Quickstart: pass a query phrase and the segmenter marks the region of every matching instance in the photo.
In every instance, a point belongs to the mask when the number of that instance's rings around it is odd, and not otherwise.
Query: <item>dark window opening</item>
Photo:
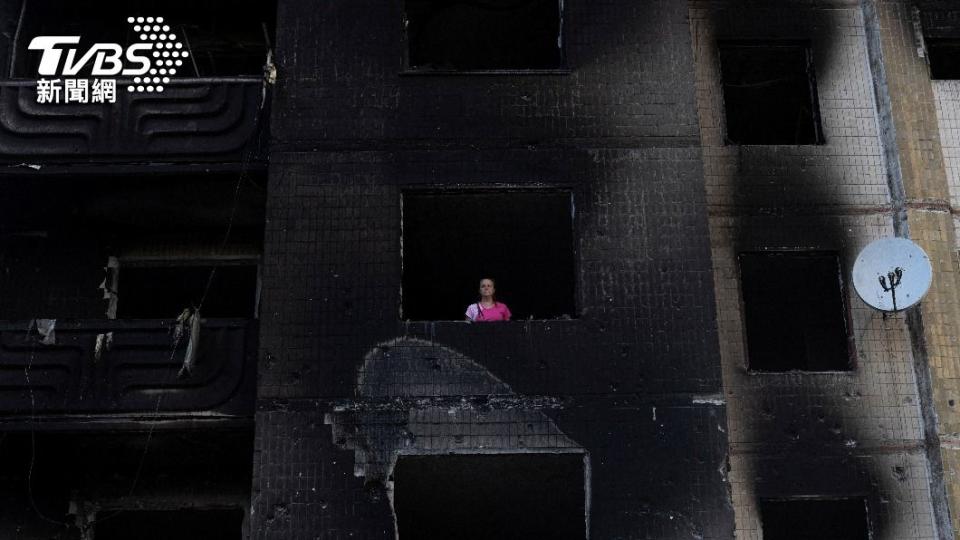
[[[561,41],[561,9],[559,0],[465,0],[453,2],[445,0],[405,0],[407,38],[409,50],[408,64],[411,69],[442,70],[485,70],[508,69],[527,70],[560,68],[562,64]]]
[[[402,313],[404,318],[414,320],[463,320],[467,305],[477,302],[479,283],[482,278],[495,279],[496,299],[508,305],[514,320],[532,318],[543,319],[575,316],[572,193],[555,191],[513,190],[496,192],[406,192],[403,196],[403,296]]]
[[[245,265],[252,270],[262,254],[266,192],[266,174],[250,170],[239,180],[236,173],[173,174],[102,176],[65,175],[46,178],[11,177],[0,203],[0,281],[0,319],[38,318],[91,319],[116,316],[116,308],[123,310],[130,305],[117,305],[116,290],[130,284],[120,273],[142,266]],[[240,298],[249,305],[256,296],[254,279],[246,278],[244,286],[251,293]],[[236,270],[220,268],[212,286],[217,287],[225,275]],[[176,312],[155,314],[163,318],[176,317],[186,305],[179,305]],[[253,307],[235,311],[238,317],[250,318]],[[111,255],[121,262],[116,269],[109,262]]]
[[[583,540],[585,536],[585,508],[584,463],[583,454],[536,454],[413,456],[400,456],[394,471],[394,506],[400,540],[447,540],[453,538],[468,540],[548,538],[558,540]]]
[[[866,500],[860,498],[836,499],[760,500],[760,508],[764,540],[824,540],[828,539],[857,540],[869,540]]]
[[[73,35],[81,37],[78,58],[94,43],[116,43],[124,47],[143,41],[126,20],[128,16],[161,16],[190,55],[178,70],[177,77],[196,77],[261,75],[267,52],[274,40],[276,2],[253,0],[198,2],[187,0],[154,0],[79,2],[67,0],[29,0],[27,4],[22,25],[18,35],[16,77],[36,79],[41,51],[27,49],[33,37],[44,35]],[[89,76],[89,65],[78,76]]]
[[[931,78],[935,80],[956,80],[960,79],[960,39],[927,39],[926,42],[931,73]]]
[[[6,432],[0,438],[0,538],[79,540],[83,538],[134,540],[215,540],[223,538],[240,540],[245,501],[249,498],[253,460],[254,435],[252,425],[238,429],[216,428],[148,432],[130,430]],[[82,534],[74,526],[85,523],[95,526],[95,535]],[[145,451],[154,458],[143,460]],[[136,493],[130,494],[135,483]]]
[[[808,43],[758,42],[720,42],[719,47],[723,93],[726,116],[726,138],[728,144],[753,145],[807,145],[823,143],[812,54]]]
[[[180,266],[126,266],[121,264],[118,279],[117,319],[159,318],[166,319],[175,318],[186,308],[201,308],[201,316],[213,318],[223,317],[253,318],[255,314],[257,287],[257,266],[253,264]]]
[[[105,514],[110,517],[95,524],[95,540],[171,540],[238,540],[242,538],[242,524],[244,513],[242,509],[190,509],[151,511],[135,510],[126,510],[119,512],[106,510]]]
[[[851,366],[846,327],[846,316],[839,261],[836,253],[808,252],[761,252],[739,254],[749,366],[749,370],[781,372],[792,370],[820,371],[851,370]]]

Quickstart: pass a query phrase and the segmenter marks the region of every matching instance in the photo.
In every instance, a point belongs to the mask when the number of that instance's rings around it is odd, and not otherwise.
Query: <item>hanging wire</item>
[[[33,476],[36,460],[36,409],[35,396],[31,382],[30,375],[35,355],[36,343],[31,338],[31,331],[33,327],[33,322],[32,320],[27,330],[27,339],[31,341],[30,353],[26,364],[24,368],[24,375],[27,386],[30,404],[30,458],[28,466],[27,479],[27,492],[29,504],[38,517],[46,522],[68,527],[68,523],[52,518],[43,513],[36,503],[33,491]]]
[[[8,73],[8,78],[13,80],[15,72],[17,53],[21,29],[25,15],[27,0],[22,0],[15,32],[11,43],[10,52],[10,59]]]
[[[223,239],[217,251],[223,252],[229,242],[235,220],[237,208],[239,204],[239,195],[257,144],[251,143],[249,149],[243,155],[241,161],[241,168],[235,186],[231,208]],[[130,488],[127,494],[127,498],[132,498],[140,480],[155,430],[160,420],[160,410],[164,393],[158,393],[147,435]],[[220,262],[216,260],[210,272],[203,294],[199,303],[194,309],[193,316],[199,316],[203,305],[214,279],[215,274]],[[123,513],[126,509],[120,508],[105,516],[94,520],[88,523],[90,527],[116,517]],[[266,100],[262,98],[256,114],[254,117],[253,130],[255,134],[260,121],[265,105]],[[176,352],[184,334],[179,334],[174,341],[168,361],[173,363]],[[172,371],[164,381],[164,385],[170,382]],[[264,80],[263,93],[266,93],[266,84]]]

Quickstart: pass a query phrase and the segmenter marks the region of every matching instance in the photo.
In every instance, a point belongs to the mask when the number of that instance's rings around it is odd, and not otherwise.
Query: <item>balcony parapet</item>
[[[189,338],[174,339],[174,320],[57,320],[51,332],[39,331],[35,321],[0,321],[0,420],[35,419],[51,415],[109,415],[186,416],[194,415],[235,417],[252,416],[254,407],[257,339],[257,321],[245,319],[203,319],[197,342],[197,354],[189,370],[183,369]]]
[[[262,109],[268,106],[263,80],[258,77],[172,79],[161,93],[130,93],[126,91],[127,81],[117,80],[116,103],[98,104],[63,103],[37,103],[35,80],[0,80],[0,161],[21,162],[30,157],[67,161],[106,160],[128,160],[146,157],[193,161],[240,161],[248,147],[253,149],[253,160],[265,156],[265,129],[268,112]]]

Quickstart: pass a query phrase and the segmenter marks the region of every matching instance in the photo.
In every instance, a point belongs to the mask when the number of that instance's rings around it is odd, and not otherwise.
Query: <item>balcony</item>
[[[36,80],[0,80],[0,161],[20,163],[31,157],[44,158],[44,161],[128,160],[136,157],[168,158],[172,161],[241,161],[245,159],[261,160],[265,154],[265,131],[268,115],[264,83],[262,77],[225,77],[172,80],[160,94],[127,93],[125,80],[117,80],[117,102],[110,104],[37,104],[36,99]]]
[[[187,345],[186,337],[176,344],[173,336],[174,320],[57,320],[53,336],[43,336],[27,321],[0,321],[0,424],[33,419],[42,422],[78,416],[91,420],[135,420],[146,415],[153,419],[240,418],[252,416],[254,406],[257,340],[257,321],[244,319],[203,319],[199,335],[198,352],[190,374],[182,373]]]

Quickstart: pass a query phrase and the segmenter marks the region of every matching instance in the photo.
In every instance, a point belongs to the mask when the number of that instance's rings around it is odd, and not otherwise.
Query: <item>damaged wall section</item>
[[[402,456],[394,470],[394,510],[397,517],[398,537],[431,540],[458,538],[466,540],[548,538],[560,540],[581,540],[585,539],[584,474],[584,460],[581,454],[537,454]]]
[[[703,146],[725,394],[729,403],[730,476],[735,500],[737,537],[771,537],[763,512],[763,500],[856,498],[865,503],[870,539],[938,539],[930,487],[932,478],[924,450],[923,421],[906,318],[901,315],[882,316],[864,304],[845,283],[859,250],[875,239],[896,234],[861,6],[858,2],[758,2],[745,5],[709,0],[689,2],[697,71],[697,89]],[[718,62],[719,43],[740,40],[768,40],[774,38],[809,42],[823,128],[823,144],[731,145],[723,137],[725,95]],[[785,299],[771,302],[766,317],[801,318],[804,312],[795,305],[816,295],[835,306],[848,305],[844,321],[833,320],[853,346],[818,344],[809,349],[818,365],[846,371],[809,372],[809,367],[795,364],[778,373],[747,371],[748,359],[753,354],[750,303],[753,294],[737,255],[747,252],[778,252],[783,250],[833,252],[838,256],[832,272],[806,272],[803,279],[796,275]],[[771,349],[776,361],[787,363],[797,350],[784,344]],[[846,363],[848,350],[856,352],[855,362]],[[798,510],[810,514],[814,505]]]
[[[509,454],[582,452],[590,460],[589,538],[730,539],[732,514],[726,471],[725,399],[720,393],[720,369],[687,6],[672,0],[594,2],[564,1],[564,54],[572,73],[402,75],[403,13],[399,4],[285,2],[279,6],[278,25],[285,29],[276,54],[281,73],[273,109],[262,311],[253,538],[396,538],[388,490],[376,478],[388,477],[392,455],[469,454],[489,450]],[[571,194],[576,204],[572,227],[574,319],[559,313],[486,326],[461,321],[482,270],[456,295],[439,293],[433,300],[456,314],[456,321],[401,321],[405,231],[401,229],[404,195],[415,190],[493,191],[505,199],[516,192],[550,191]],[[372,352],[397,380],[379,393],[365,383],[377,380],[364,367]],[[468,271],[490,254],[465,244],[455,263]],[[522,278],[550,282],[530,267]],[[482,218],[497,219],[497,204]],[[374,349],[395,342],[389,354]],[[499,299],[513,307],[506,290]]]
[[[428,466],[430,455],[438,459],[436,466],[445,468],[438,478],[454,479],[457,466],[474,463],[481,468],[504,469],[521,474],[520,462],[549,469],[576,462],[576,486],[563,488],[576,492],[579,485],[579,501],[564,500],[563,515],[568,518],[571,504],[580,509],[577,527],[552,529],[585,539],[590,486],[585,484],[590,463],[583,447],[564,435],[544,411],[561,406],[556,399],[517,396],[510,387],[477,363],[454,350],[422,339],[401,338],[380,344],[370,352],[358,374],[356,391],[359,399],[338,404],[333,413],[327,415],[324,422],[333,425],[332,434],[336,445],[355,450],[355,476],[364,478],[366,485],[384,487],[394,509],[399,535],[404,533],[397,493],[404,490],[397,485],[396,467],[406,459],[408,491],[403,508],[408,518],[405,538],[442,538],[449,522],[424,523],[410,501],[423,479],[413,480],[411,471]],[[509,512],[484,517],[470,506],[480,488],[471,497],[451,497],[445,502],[450,515],[460,514],[466,521],[460,527],[480,539],[499,523],[510,523]],[[524,506],[551,513],[561,511],[532,495],[515,491],[496,496],[503,502],[515,496],[517,503],[512,512]],[[518,487],[535,482],[538,472],[534,468],[529,475],[502,478],[503,485],[494,483],[488,486],[491,495],[512,485]],[[569,467],[555,471],[569,481]],[[457,454],[459,458],[448,462],[438,456]],[[471,400],[464,396],[486,396],[481,401]],[[527,530],[520,526],[513,537],[522,538],[518,531]]]

